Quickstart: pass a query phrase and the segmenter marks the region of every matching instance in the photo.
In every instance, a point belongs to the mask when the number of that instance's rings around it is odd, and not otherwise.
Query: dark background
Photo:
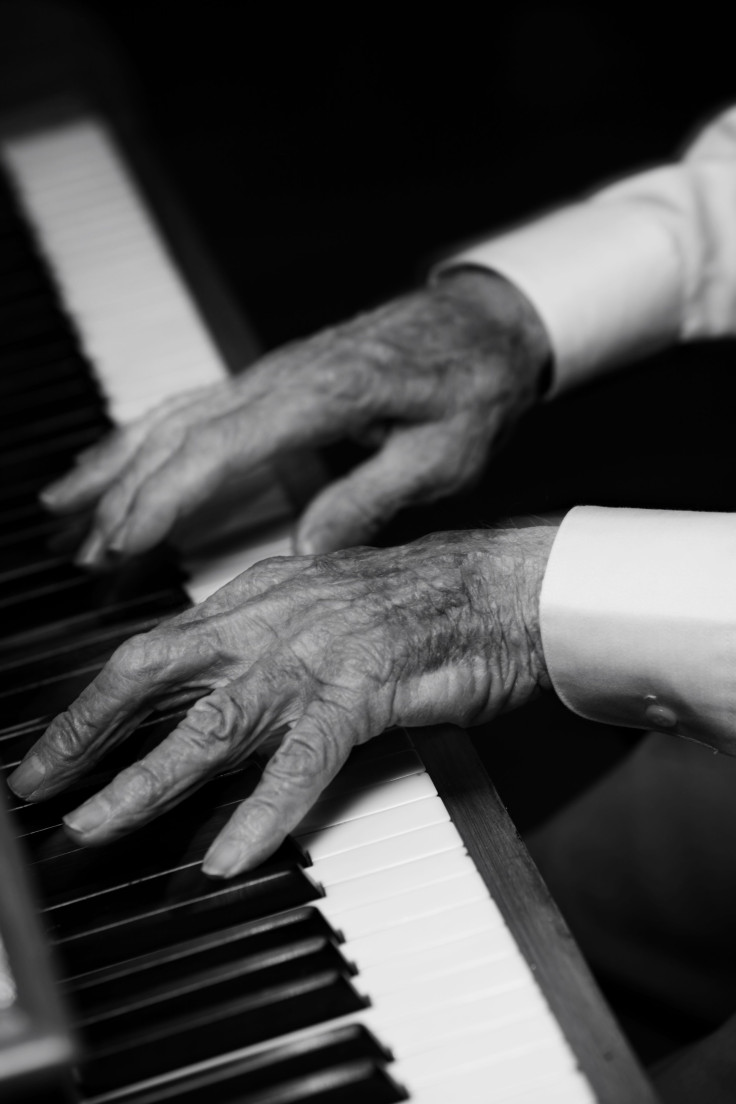
[[[695,125],[733,95],[735,67],[727,29],[701,4],[663,25],[640,4],[595,5],[517,2],[431,17],[425,12],[408,28],[387,10],[354,4],[340,19],[248,3],[109,2],[76,4],[107,28],[128,65],[146,122],[162,155],[214,247],[265,344],[273,345],[360,310],[421,278],[428,259],[464,239],[483,234],[637,166],[672,156]]]
[[[386,11],[357,6],[338,18],[212,0],[202,4],[105,2],[75,5],[98,21],[116,47],[139,113],[166,168],[191,210],[265,350],[364,309],[423,280],[429,263],[466,240],[491,232],[636,168],[674,157],[701,122],[736,96],[736,69],[728,29],[715,8],[702,5],[666,22],[641,4],[597,5],[524,2],[417,18],[410,29]],[[677,351],[538,409],[495,463],[476,494],[451,508],[434,508],[395,525],[384,539],[402,539],[418,529],[483,523],[501,515],[563,509],[578,502],[722,509],[733,508],[732,390],[734,347],[724,342]],[[501,722],[478,742],[521,828],[535,823],[631,743],[632,734],[589,727],[548,701]]]

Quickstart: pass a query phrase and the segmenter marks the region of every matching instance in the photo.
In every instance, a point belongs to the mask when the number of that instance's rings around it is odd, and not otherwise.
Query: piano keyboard
[[[104,851],[77,850],[59,826],[60,816],[124,759],[160,737],[176,722],[154,719],[75,792],[37,807],[15,803],[13,818],[32,861],[47,927],[58,956],[64,989],[84,1047],[78,1090],[80,1099],[138,1104],[164,1101],[320,1102],[413,1100],[424,1104],[514,1102],[518,1104],[585,1104],[596,1098],[407,733],[393,733],[360,748],[284,848],[262,868],[225,884],[207,881],[197,870],[208,844],[252,779],[252,766],[217,779],[154,826]],[[4,141],[1,152],[16,194],[82,343],[78,362],[90,361],[114,423],[122,423],[185,387],[206,386],[223,376],[221,359],[107,130],[99,120],[85,118]],[[121,639],[183,604],[177,573],[165,563],[153,581],[92,582],[45,546],[63,525],[39,518],[31,502],[52,464],[62,471],[76,449],[106,430],[107,417],[99,410],[70,427],[60,426],[52,446],[31,426],[0,458],[27,490],[11,499],[19,521],[6,550],[0,545],[0,582],[10,613],[19,586],[18,615],[0,648],[0,702],[3,706],[0,759],[7,774],[53,715],[91,678]],[[283,528],[241,551],[231,551],[185,584],[198,601],[260,557],[285,552],[289,533]],[[58,349],[42,364],[42,340],[32,337],[28,363],[0,347],[0,382],[20,411],[30,371],[47,387],[55,378]],[[17,465],[39,440],[49,457],[27,476]],[[274,516],[285,512],[276,490]]]

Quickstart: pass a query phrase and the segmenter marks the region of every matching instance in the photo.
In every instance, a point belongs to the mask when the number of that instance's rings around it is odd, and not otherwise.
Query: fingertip
[[[102,566],[105,560],[107,549],[107,539],[98,531],[92,529],[75,556],[75,564],[82,568],[89,569]]]
[[[38,498],[41,504],[47,509],[54,510],[63,494],[61,494],[56,484],[52,484],[44,488],[38,493]]]
[[[25,758],[7,780],[8,786],[16,796],[26,800],[32,799],[44,782],[46,771],[45,764],[38,755],[33,754]]]
[[[62,818],[65,829],[76,838],[85,838],[99,829],[109,818],[109,807],[95,797]]]
[[[294,539],[294,547],[297,555],[320,555],[346,547],[338,530],[334,526],[328,527],[310,526],[310,528],[298,529]]]
[[[203,861],[202,870],[205,875],[215,878],[229,878],[245,869],[248,865],[247,855],[242,845],[227,839],[217,839],[208,851]]]

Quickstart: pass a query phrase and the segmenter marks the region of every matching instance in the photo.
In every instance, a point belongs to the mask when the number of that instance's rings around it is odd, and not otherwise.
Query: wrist
[[[543,396],[551,385],[553,357],[552,346],[547,330],[535,307],[520,289],[500,275],[489,270],[468,265],[441,273],[434,285],[436,295],[455,301],[462,309],[471,313],[485,338],[478,343],[496,354],[503,352],[514,369],[516,376],[528,391],[532,401]]]
[[[540,609],[542,586],[549,558],[559,527],[557,523],[529,525],[523,520],[513,520],[505,527],[498,527],[489,531],[490,545],[490,562],[486,566],[489,602],[504,639],[508,665],[515,673],[516,680],[505,708],[512,708],[521,704],[539,689],[551,689],[552,685],[543,648]]]

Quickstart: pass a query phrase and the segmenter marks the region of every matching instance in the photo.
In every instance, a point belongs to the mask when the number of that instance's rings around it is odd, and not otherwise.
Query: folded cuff
[[[568,513],[561,526],[547,566],[541,597],[541,627],[545,657],[552,682],[562,700],[576,713],[600,722],[631,727],[654,728],[702,741],[736,755],[736,515],[672,511],[579,507]]]
[[[473,265],[495,271],[516,285],[534,305],[547,330],[555,357],[553,395],[596,375],[600,369],[629,361],[678,338],[683,300],[681,265],[674,240],[665,227],[637,204],[593,201],[568,207],[466,250],[440,266],[439,272],[460,265]]]

